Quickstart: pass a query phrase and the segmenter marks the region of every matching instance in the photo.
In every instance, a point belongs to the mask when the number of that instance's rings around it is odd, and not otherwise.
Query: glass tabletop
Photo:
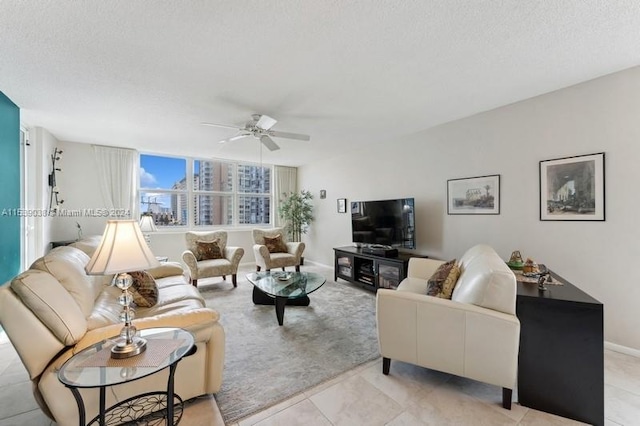
[[[110,358],[110,350],[117,342],[120,336],[115,336],[97,343],[81,351],[65,362],[58,373],[59,381],[68,386],[89,388],[114,385],[139,379],[161,370],[178,361],[188,353],[194,344],[193,335],[188,331],[178,328],[151,328],[139,330],[139,335],[147,340],[147,350],[141,354],[134,357],[117,360]],[[138,365],[143,361],[145,356],[152,360],[155,347],[160,354],[163,350],[166,355],[159,357],[157,361],[149,361],[143,362],[143,366]]]
[[[322,275],[311,272],[289,272],[279,271],[273,272],[268,271],[264,272],[255,272],[247,275],[247,279],[256,287],[268,295],[276,297],[285,297],[290,299],[294,299],[306,296],[321,287],[327,281]]]

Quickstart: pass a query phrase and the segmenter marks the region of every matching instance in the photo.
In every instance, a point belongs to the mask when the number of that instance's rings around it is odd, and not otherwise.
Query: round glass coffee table
[[[79,410],[79,424],[85,426],[85,405],[78,388],[99,388],[99,414],[88,423],[101,425],[118,424],[124,421],[134,421],[143,415],[149,424],[156,424],[165,418],[167,424],[178,424],[182,414],[182,399],[174,393],[174,375],[178,362],[184,357],[193,353],[195,349],[193,335],[188,331],[177,328],[152,328],[139,330],[140,336],[147,340],[147,350],[141,354],[125,359],[110,359],[110,348],[117,343],[118,336],[97,343],[77,353],[64,363],[58,373],[59,380],[74,394]],[[131,397],[108,408],[105,407],[105,387],[129,382],[140,379],[160,371],[169,367],[169,377],[166,391],[151,392]],[[164,407],[165,410],[158,411],[158,407]],[[178,402],[176,406],[174,399]]]
[[[274,272],[266,271],[264,272],[256,272],[246,275],[247,279],[254,285],[253,292],[253,303],[263,305],[275,305],[276,315],[280,326],[283,326],[284,310],[286,305],[302,306],[307,306],[311,303],[308,295],[322,286],[327,281],[322,275],[311,272],[296,272],[280,271]]]

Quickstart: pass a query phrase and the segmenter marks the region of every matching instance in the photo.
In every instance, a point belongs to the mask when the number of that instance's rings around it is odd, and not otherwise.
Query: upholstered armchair
[[[286,242],[286,233],[284,228],[273,228],[271,229],[254,229],[253,234],[254,244],[253,248],[256,261],[256,268],[258,272],[263,268],[268,271],[274,268],[282,268],[283,270],[288,266],[294,266],[296,271],[300,271],[300,264],[305,245],[303,242]]]
[[[191,276],[191,282],[195,287],[199,278],[217,277],[221,276],[225,281],[228,274],[232,277],[233,286],[237,288],[237,271],[240,261],[244,254],[244,249],[240,247],[227,247],[227,232],[222,230],[210,232],[187,232],[185,236],[187,248],[182,255],[183,260],[190,270]]]

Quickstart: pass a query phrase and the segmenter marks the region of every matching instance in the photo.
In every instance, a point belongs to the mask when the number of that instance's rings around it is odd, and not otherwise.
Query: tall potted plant
[[[307,232],[308,226],[314,219],[312,214],[313,208],[311,201],[313,197],[310,191],[304,190],[298,192],[284,193],[284,198],[280,200],[279,213],[281,219],[285,222],[288,235],[290,241],[295,242],[301,241],[301,235]]]

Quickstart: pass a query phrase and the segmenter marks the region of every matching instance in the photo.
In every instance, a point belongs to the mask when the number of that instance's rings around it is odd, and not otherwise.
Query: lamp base
[[[146,350],[147,341],[145,339],[138,337],[134,337],[130,343],[127,343],[126,340],[119,341],[116,345],[111,348],[111,358],[122,359],[132,357],[138,355],[142,353]]]

